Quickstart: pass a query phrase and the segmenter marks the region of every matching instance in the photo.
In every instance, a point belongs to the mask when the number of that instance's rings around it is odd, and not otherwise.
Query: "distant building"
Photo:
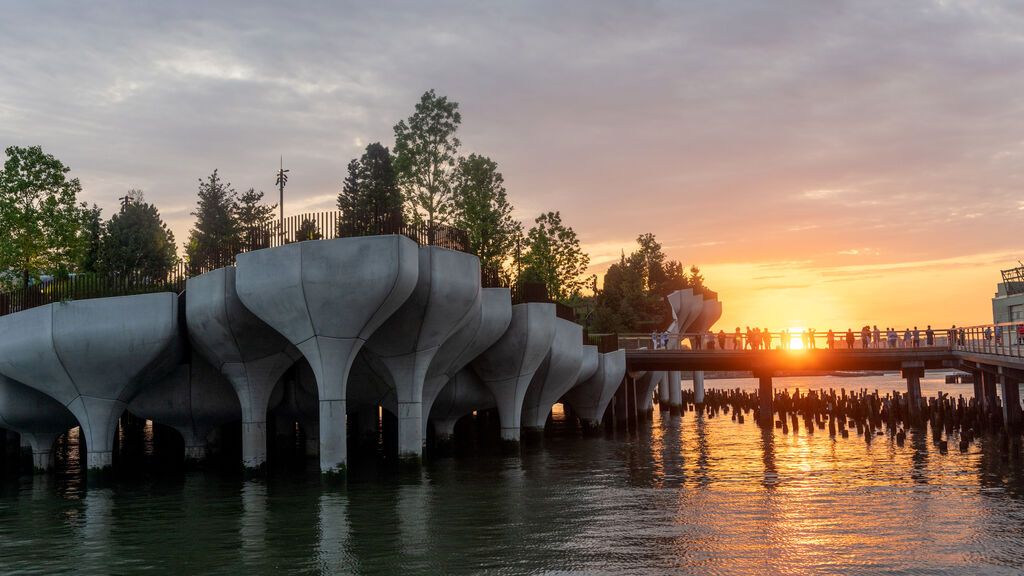
[[[1024,322],[1024,265],[1019,267],[1002,271],[1003,282],[998,284],[996,293],[992,300],[993,314],[994,323],[1017,322]]]

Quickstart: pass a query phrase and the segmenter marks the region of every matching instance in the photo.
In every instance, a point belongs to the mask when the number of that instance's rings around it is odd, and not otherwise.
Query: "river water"
[[[255,481],[211,472],[176,473],[86,490],[77,474],[9,480],[0,490],[0,573],[77,574],[199,573],[206,574],[676,573],[707,574],[1019,574],[1024,567],[1024,460],[991,436],[976,441],[967,453],[940,453],[928,434],[911,432],[903,448],[890,437],[831,439],[825,431],[761,431],[749,416],[741,425],[726,417],[695,417],[692,411],[681,418],[657,414],[649,429],[585,439],[557,420],[541,444],[524,446],[521,457],[481,456],[439,458],[414,471],[353,471],[345,487],[323,486],[314,470]],[[776,381],[776,386],[897,389],[904,387],[898,375],[864,378],[795,378]],[[968,396],[972,387],[943,385],[940,377],[929,376],[922,385],[927,396],[939,389]],[[756,389],[756,380],[708,380],[708,387]]]

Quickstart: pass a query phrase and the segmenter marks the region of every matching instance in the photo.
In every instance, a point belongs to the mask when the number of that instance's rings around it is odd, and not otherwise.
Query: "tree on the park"
[[[230,183],[225,183],[215,170],[207,179],[199,181],[198,200],[196,211],[192,213],[196,220],[185,247],[189,266],[195,271],[207,270],[229,265],[240,248],[240,231],[236,216],[237,206],[237,195]]]
[[[559,212],[548,212],[536,218],[535,224],[529,231],[527,237],[527,252],[522,257],[523,270],[521,278],[526,281],[543,283],[547,288],[549,296],[555,300],[564,302],[578,296],[589,282],[583,275],[589,265],[589,256],[583,252],[576,234],[572,228],[563,224]]]
[[[433,89],[423,94],[412,116],[394,126],[395,144],[394,150],[395,158],[394,165],[410,216],[417,222],[425,222],[431,232],[435,224],[449,224],[454,214],[452,179],[460,142],[456,135],[461,119],[457,103],[444,96],[437,96]]]
[[[522,225],[512,217],[513,206],[508,201],[502,174],[498,172],[496,162],[486,157],[472,154],[468,157],[460,159],[454,177],[455,205],[455,226],[468,234],[469,251],[479,257],[482,267],[500,271],[514,256],[517,243],[522,235]]]
[[[295,241],[298,242],[309,240],[317,240],[322,239],[322,235],[316,222],[308,218],[304,218],[295,234]]]
[[[121,276],[137,275],[142,278],[164,279],[173,268],[177,260],[174,236],[162,220],[156,207],[146,202],[141,191],[133,190],[128,193],[128,199],[122,206],[120,211],[111,217],[105,226],[100,249],[99,268],[105,273]]]
[[[268,247],[272,233],[272,225],[277,204],[263,204],[264,193],[261,191],[257,192],[254,188],[250,188],[238,197],[235,212],[235,216],[242,243],[241,250],[251,250]]]
[[[85,245],[83,250],[81,259],[78,265],[78,271],[86,273],[95,273],[99,271],[100,248],[101,247],[103,231],[103,222],[101,216],[101,210],[97,205],[93,204],[91,208],[86,209],[84,218],[83,231]]]
[[[671,309],[665,298],[672,292],[692,286],[692,278],[688,276],[680,262],[669,260],[653,234],[647,233],[637,237],[637,249],[629,255],[622,254],[619,262],[610,266],[606,272],[602,289],[596,293],[591,329],[597,332],[645,332],[665,329],[671,321]]]
[[[84,204],[79,204],[77,198],[82,186],[77,178],[68,178],[69,168],[53,156],[44,152],[40,146],[25,147],[11,146],[6,149],[6,160],[0,175],[0,271],[10,272],[12,276],[3,276],[11,283],[28,284],[31,278],[44,274],[58,274],[66,272],[80,261],[86,244],[84,230],[86,211]]]
[[[402,220],[402,195],[397,183],[392,157],[388,149],[379,143],[373,143],[367,146],[362,157],[348,162],[348,173],[337,199],[337,205],[341,213],[339,227],[343,236],[354,236],[378,234],[395,230],[389,227],[398,226]]]

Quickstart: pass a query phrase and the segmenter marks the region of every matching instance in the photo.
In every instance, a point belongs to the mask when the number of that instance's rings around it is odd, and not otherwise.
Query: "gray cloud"
[[[877,251],[870,262],[1004,251],[1021,221],[1018,206],[1024,156],[1024,12],[1011,3],[895,2],[432,2],[259,4],[174,2],[145,4],[54,2],[7,3],[0,26],[0,144],[41,144],[74,168],[89,199],[110,210],[127,187],[143,187],[183,241],[198,179],[216,168],[237,187],[271,189],[279,153],[293,171],[286,205],[312,210],[330,208],[347,162],[369,141],[391,142],[392,124],[409,114],[420,92],[432,87],[462,103],[464,147],[492,156],[502,166],[510,193],[523,217],[558,208],[586,242],[631,241],[639,232],[654,231],[677,259],[707,263],[737,258],[737,250],[757,258],[831,261],[839,251],[862,246]]]

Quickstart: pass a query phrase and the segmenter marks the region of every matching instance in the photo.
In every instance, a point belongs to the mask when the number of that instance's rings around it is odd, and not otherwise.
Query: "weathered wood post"
[[[772,375],[771,371],[765,370],[755,373],[759,380],[758,396],[759,400],[759,418],[762,425],[769,427],[773,425],[774,412],[773,407],[773,388]]]
[[[1020,428],[1021,422],[1021,410],[1019,386],[1020,382],[1020,376],[1016,371],[1000,368],[998,378],[1001,390],[1003,415],[1004,426],[1008,433],[1014,433]]]

